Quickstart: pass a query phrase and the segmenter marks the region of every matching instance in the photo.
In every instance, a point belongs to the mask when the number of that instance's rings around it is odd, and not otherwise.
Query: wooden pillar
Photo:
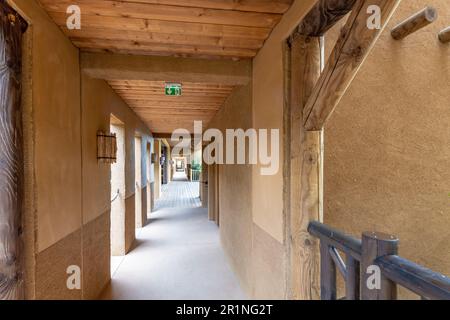
[[[214,165],[215,169],[215,205],[214,216],[214,220],[219,227],[220,223],[220,166],[217,164]]]
[[[301,35],[296,35],[291,41],[290,71],[291,75],[290,82],[291,87],[290,106],[290,199],[289,203],[290,211],[290,280],[291,286],[290,294],[292,299],[308,300],[320,298],[320,282],[319,245],[317,240],[309,234],[307,229],[310,221],[315,220],[322,221],[322,166],[323,138],[322,131],[307,132],[304,128],[303,121],[303,110],[314,87],[320,76],[322,61],[322,43],[321,38]]]
[[[215,211],[216,209],[216,185],[215,181],[216,177],[216,168],[215,170],[216,165],[208,165],[208,212],[209,220],[211,221],[215,221],[216,215]]]
[[[145,225],[145,220],[143,208],[142,185],[142,138],[137,136],[136,135],[135,140],[135,228],[141,228]]]
[[[365,232],[362,236],[362,248],[361,273],[361,300],[397,300],[397,295],[396,284],[383,276],[381,272],[377,273],[378,272],[372,268],[379,269],[375,264],[375,260],[380,257],[388,255],[397,255],[398,251],[398,244],[399,240],[394,236],[381,233],[371,232]],[[380,288],[371,288],[368,284],[369,277],[380,277]]]
[[[25,28],[25,23],[3,0],[0,4],[0,86],[1,90],[0,99],[0,300],[24,299],[23,256],[22,214],[23,192],[23,172],[24,168],[23,157],[22,117],[21,102],[21,83],[22,33]]]
[[[209,167],[204,160],[203,156],[203,152],[204,148],[202,147],[203,148],[202,153],[202,164],[201,181],[200,185],[201,191],[201,195],[202,207],[204,208],[208,208],[208,187],[209,181],[208,183],[209,178],[208,175]]]
[[[161,142],[159,139],[155,139],[154,142],[154,152],[156,156],[156,160],[154,164],[154,201],[158,200],[160,198],[161,194],[162,181],[161,180],[161,167],[160,163],[161,155]]]
[[[355,259],[351,255],[347,254],[346,260],[347,276],[345,280],[346,284],[346,300],[360,300],[360,263]]]

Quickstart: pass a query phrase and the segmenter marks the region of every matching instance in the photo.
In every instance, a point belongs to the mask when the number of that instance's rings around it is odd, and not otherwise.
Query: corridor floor
[[[163,189],[163,195],[156,205],[156,209],[146,227],[137,230],[136,246],[127,256],[113,259],[112,281],[102,295],[101,299],[126,300],[130,299],[143,300],[164,300],[168,299],[193,300],[217,300],[246,299],[235,276],[230,268],[220,245],[218,227],[207,219],[207,210],[200,207],[198,196],[198,184],[184,181],[183,177],[178,175],[175,180]]]

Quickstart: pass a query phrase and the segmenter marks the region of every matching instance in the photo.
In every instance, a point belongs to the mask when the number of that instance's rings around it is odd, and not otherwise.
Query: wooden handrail
[[[387,256],[378,258],[375,262],[379,266],[386,277],[400,285],[410,290],[424,298],[436,300],[450,300],[450,278],[395,255]]]
[[[426,299],[437,299],[450,300],[450,278],[402,258],[397,255],[399,241],[396,236],[374,232],[363,232],[361,241],[337,230],[318,222],[310,222],[308,229],[310,234],[320,239],[321,253],[321,300],[337,300],[336,280],[337,268],[345,279],[346,300],[397,300],[397,284]],[[368,283],[372,275],[377,275],[372,272],[377,266],[380,272],[379,287],[370,289]],[[347,255],[345,260],[340,256],[339,251]]]
[[[362,244],[361,240],[356,239],[337,230],[318,222],[314,221],[309,224],[308,230],[310,234],[322,240],[323,238],[327,242],[332,246],[336,248],[349,254],[359,261],[361,260]]]

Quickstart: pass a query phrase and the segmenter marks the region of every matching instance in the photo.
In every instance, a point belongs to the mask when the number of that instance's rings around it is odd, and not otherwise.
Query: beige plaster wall
[[[436,34],[450,23],[450,3],[446,0],[409,0],[403,1],[330,120],[325,131],[325,222],[356,236],[367,230],[375,230],[394,234],[400,238],[400,254],[405,257],[450,276],[450,196],[450,136],[449,132],[450,116],[450,46],[441,44]],[[397,23],[427,5],[432,5],[438,10],[439,18],[435,23],[400,41],[393,40],[388,32]],[[333,45],[339,30],[339,26],[332,30],[326,40],[328,53]]]
[[[96,158],[97,148],[96,134],[98,130],[110,132],[110,115],[112,114],[124,124],[125,130],[125,199],[135,194],[135,136],[139,133],[142,152],[140,152],[142,166],[141,170],[142,180],[141,185],[145,185],[147,160],[145,156],[147,143],[153,143],[151,133],[147,127],[116,93],[111,88],[105,81],[91,78],[86,75],[82,75],[83,117],[83,176],[84,180],[83,205],[83,220],[87,222],[101,215],[110,205],[111,196],[110,189],[110,166],[98,163]]]
[[[252,211],[251,200],[252,181],[251,166],[247,165],[220,165],[219,174],[219,183],[220,197],[219,202],[220,224],[220,231],[223,248],[233,269],[239,278],[241,285],[248,295],[252,295],[253,290],[252,267]],[[252,123],[251,112],[251,85],[237,88],[227,100],[225,104],[209,125],[210,128],[215,128],[221,130],[225,137],[225,129],[236,129],[240,128],[245,129],[251,128]],[[210,170],[208,174],[208,189],[209,197],[208,206],[215,205],[215,195],[214,176]],[[216,166],[208,166],[208,169],[214,169]]]
[[[134,238],[134,199],[135,187],[134,164],[134,137],[137,132],[143,137],[142,145],[152,141],[150,131],[104,81],[90,79],[80,74],[79,52],[52,21],[35,0],[10,0],[10,4],[30,23],[30,31],[26,38],[30,40],[30,51],[24,54],[32,60],[25,76],[31,84],[30,92],[26,94],[25,121],[27,150],[33,150],[27,170],[27,182],[35,191],[32,200],[36,210],[27,210],[26,214],[34,217],[26,217],[27,230],[34,229],[36,242],[27,244],[27,261],[28,276],[27,297],[42,299],[49,298],[74,299],[95,297],[109,279],[109,224],[108,219],[110,207],[110,167],[97,162],[96,134],[99,129],[109,133],[109,117],[112,112],[126,124],[127,173],[126,186],[127,207],[130,212],[127,222],[133,226],[127,228],[127,246],[131,249]],[[79,290],[69,291],[66,286],[67,267],[73,265],[82,266],[83,287]],[[142,182],[146,183],[146,160],[143,156]],[[93,261],[92,256],[98,257]]]
[[[280,139],[282,141],[283,119],[284,78],[283,67],[283,43],[316,1],[306,0],[304,1],[295,1],[291,8],[282,19],[253,61],[253,126],[258,129],[280,129]],[[284,223],[282,211],[283,205],[283,178],[282,165],[277,175],[269,176],[261,176],[259,166],[253,166],[253,221],[260,227],[279,242],[284,242]],[[280,140],[280,165],[283,163],[283,144]]]
[[[219,192],[218,209],[219,213],[221,241],[225,252],[232,267],[239,279],[242,286],[250,298],[267,299],[283,299],[285,295],[285,250],[282,244],[253,222],[253,200],[251,196],[254,187],[252,169],[252,165],[220,165],[219,170],[215,170],[215,166],[208,166],[209,171],[208,176],[208,191],[209,195],[208,206],[215,205],[217,196],[214,184],[215,176],[218,172]],[[248,129],[252,127],[252,87],[250,83],[249,85],[235,89],[222,108],[209,125],[209,127],[221,130],[225,137],[225,129]]]
[[[96,159],[97,149],[96,135],[98,130],[110,132],[110,117],[112,113],[123,125],[125,130],[125,190],[124,195],[125,217],[125,224],[124,229],[125,237],[124,254],[132,249],[135,238],[135,199],[136,185],[135,164],[140,162],[135,160],[135,136],[139,135],[141,163],[141,185],[147,180],[147,164],[146,153],[147,143],[153,143],[150,130],[110,87],[105,81],[91,78],[83,73],[82,80],[83,149],[83,222],[86,224],[98,218],[107,210],[111,209],[111,188],[110,181],[111,177],[110,166],[105,164],[99,164]],[[84,272],[99,272],[94,268],[89,268]],[[97,266],[101,269],[109,268],[109,266]],[[108,223],[106,233],[110,232]]]

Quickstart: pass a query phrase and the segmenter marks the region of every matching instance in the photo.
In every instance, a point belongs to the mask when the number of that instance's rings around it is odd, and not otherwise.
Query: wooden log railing
[[[318,222],[311,222],[308,229],[309,233],[320,240],[321,266],[321,300],[337,300],[336,274],[338,270],[343,277],[345,284],[345,300],[397,300],[397,286],[403,287],[418,295],[425,300],[450,300],[450,278],[409,261],[397,255],[398,249],[398,238],[383,233],[367,232],[363,233],[362,240],[356,239],[330,227]],[[380,279],[375,287],[369,284],[378,271]],[[340,252],[345,253],[345,261],[341,256]]]

